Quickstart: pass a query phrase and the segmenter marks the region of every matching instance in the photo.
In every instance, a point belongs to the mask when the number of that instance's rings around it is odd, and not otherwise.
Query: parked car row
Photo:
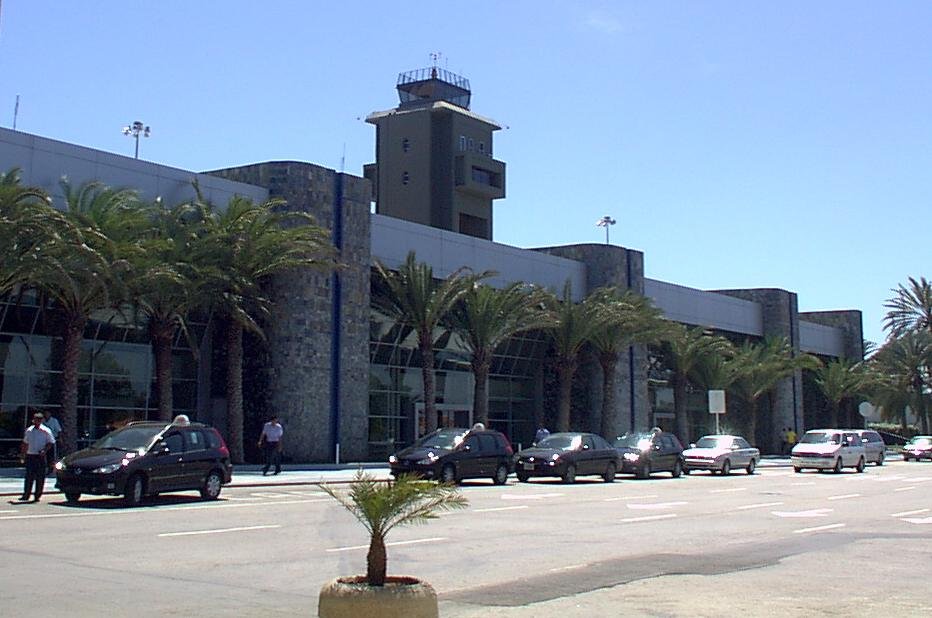
[[[760,452],[740,436],[722,435],[705,436],[686,451],[674,434],[657,430],[649,432],[631,432],[617,438],[611,443],[599,435],[581,432],[564,432],[551,434],[539,442],[515,454],[508,439],[498,431],[485,429],[444,428],[427,435],[408,447],[389,457],[391,474],[416,473],[425,478],[455,483],[470,478],[491,478],[495,484],[503,484],[510,473],[514,472],[519,482],[526,482],[533,477],[555,477],[572,484],[578,476],[596,476],[613,483],[618,473],[632,474],[642,479],[658,472],[669,472],[674,479],[694,470],[706,470],[728,476],[733,469],[742,469],[753,475],[760,458]]]

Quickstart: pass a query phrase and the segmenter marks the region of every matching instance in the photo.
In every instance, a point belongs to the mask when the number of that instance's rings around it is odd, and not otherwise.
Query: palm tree
[[[799,369],[815,369],[821,364],[815,357],[805,354],[794,356],[792,349],[786,338],[769,336],[757,344],[745,341],[737,350],[732,361],[736,368],[736,378],[732,385],[732,391],[748,404],[747,415],[747,437],[752,443],[756,443],[757,420],[759,399],[770,392],[779,381],[794,374]]]
[[[683,443],[689,443],[689,426],[686,403],[690,375],[696,365],[707,356],[716,356],[727,353],[730,349],[730,343],[723,337],[714,335],[708,330],[698,327],[689,327],[677,323],[672,325],[661,346],[661,354],[665,365],[671,372],[677,433]]]
[[[815,382],[829,402],[831,410],[831,427],[837,427],[839,422],[838,414],[841,402],[846,399],[861,394],[865,385],[865,378],[860,364],[844,358],[832,360],[815,370]]]
[[[930,371],[932,364],[932,335],[924,330],[910,332],[888,341],[872,358],[872,364],[881,375],[887,377],[890,383],[902,385],[909,397],[909,405],[916,413],[922,425],[923,433],[929,433],[928,403],[930,386],[932,382]]]
[[[195,239],[192,249],[192,262],[197,263],[201,269],[199,297],[205,299],[205,309],[220,314],[226,321],[225,347],[227,354],[226,394],[227,398],[227,427],[231,456],[234,462],[243,462],[243,403],[242,384],[244,331],[249,331],[263,339],[264,333],[259,320],[269,314],[272,303],[264,288],[276,274],[298,269],[330,270],[335,266],[333,249],[327,232],[316,224],[314,218],[306,213],[279,210],[285,206],[283,200],[275,199],[257,204],[247,197],[237,196],[231,198],[225,210],[220,212],[201,199],[196,207],[204,212],[205,234]]]
[[[896,338],[910,331],[925,330],[932,333],[932,284],[923,277],[918,280],[908,277],[909,284],[907,288],[901,284],[894,290],[895,296],[887,300],[884,306],[888,311],[884,320],[884,327],[890,331],[890,336]]]
[[[602,394],[601,433],[604,437],[611,438],[617,433],[617,411],[615,381],[616,368],[621,352],[634,344],[646,344],[658,342],[667,331],[671,323],[663,318],[661,310],[655,307],[649,299],[631,290],[626,290],[620,294],[613,288],[605,288],[594,293],[593,301],[603,306],[599,311],[605,313],[606,318],[599,328],[592,333],[590,342],[602,370]]]
[[[375,309],[400,326],[409,328],[415,332],[418,348],[420,353],[424,396],[425,434],[437,429],[437,417],[435,405],[434,360],[433,348],[438,331],[460,299],[480,280],[491,275],[488,271],[474,276],[465,268],[458,269],[442,280],[435,280],[431,265],[416,260],[415,252],[408,252],[405,262],[394,272],[380,262],[376,262],[377,277],[373,280],[374,288],[372,299]]]
[[[466,508],[468,500],[458,492],[455,486],[423,480],[416,475],[401,474],[396,479],[383,482],[360,470],[357,474],[348,492],[344,493],[327,485],[321,485],[322,489],[334,498],[360,521],[371,536],[367,558],[366,583],[371,586],[384,586],[387,572],[387,555],[385,541],[386,536],[394,527],[411,524],[422,524],[438,517],[437,513]]]
[[[126,298],[121,276],[128,270],[127,258],[139,251],[139,235],[135,225],[141,225],[145,219],[134,192],[123,189],[114,190],[96,182],[85,183],[75,191],[64,178],[62,182],[67,207],[57,239],[47,244],[44,250],[49,258],[30,264],[28,276],[32,286],[53,303],[56,313],[60,317],[63,343],[61,385],[62,427],[60,438],[62,450],[68,452],[77,448],[77,421],[78,365],[85,326],[95,312],[112,311]]]
[[[203,221],[197,208],[192,203],[183,203],[168,209],[158,199],[148,209],[153,225],[151,236],[145,240],[144,251],[132,261],[132,275],[129,281],[130,295],[137,314],[145,315],[149,337],[153,348],[156,373],[155,378],[158,403],[158,419],[168,421],[173,417],[172,368],[172,341],[177,328],[188,336],[186,314],[199,303],[196,293],[200,286],[200,270],[190,259],[194,243],[203,230]],[[192,343],[192,351],[197,357],[197,347]]]
[[[468,352],[475,379],[474,392],[474,420],[486,424],[488,420],[488,377],[494,352],[503,343],[515,334],[543,326],[545,317],[541,307],[543,297],[538,289],[523,283],[517,282],[500,289],[476,283],[463,294],[452,310],[449,323],[459,333]]]
[[[0,247],[4,247],[0,255],[0,296],[28,283],[28,269],[30,264],[46,259],[44,249],[48,242],[54,239],[61,222],[60,214],[51,207],[48,195],[41,189],[22,185],[20,169],[14,168],[5,173],[0,173]]]
[[[553,358],[559,382],[559,392],[557,422],[557,431],[564,432],[570,429],[572,381],[579,364],[579,357],[585,347],[607,318],[604,308],[594,297],[585,299],[579,303],[573,303],[571,283],[567,280],[561,300],[551,293],[546,296],[549,324],[546,329],[551,339],[554,354]]]

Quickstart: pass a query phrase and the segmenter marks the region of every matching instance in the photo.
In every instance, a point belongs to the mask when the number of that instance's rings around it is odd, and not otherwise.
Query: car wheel
[[[645,462],[642,467],[638,468],[636,472],[636,477],[640,479],[646,479],[650,477],[651,471],[650,462]]]
[[[856,471],[859,473],[863,473],[865,469],[865,458],[861,457],[858,462],[858,463],[856,467]]]
[[[903,460],[908,462],[909,461],[909,457],[905,455],[903,456]]]
[[[79,501],[82,493],[69,492],[65,492],[65,498],[68,503],[75,503]]]
[[[842,473],[843,466],[841,458],[840,457],[835,460],[835,463],[833,469],[833,473],[838,474]]]
[[[794,467],[794,472],[796,473],[800,473],[802,472],[802,468],[800,467]]]
[[[448,484],[457,484],[458,480],[455,468],[453,464],[447,464],[442,468],[441,475],[441,481]]]
[[[609,462],[605,471],[603,475],[603,479],[606,483],[610,483],[614,482],[616,474],[616,468],[615,463]]]
[[[752,475],[755,473],[756,465],[756,460],[752,458],[751,458],[746,469],[746,471],[748,475]]]
[[[691,474],[691,470],[687,467],[684,467],[682,471],[684,475],[689,475]]]
[[[671,476],[674,478],[680,478],[682,471],[682,464],[678,459],[674,465],[673,469],[671,472]]]
[[[527,473],[518,471],[520,472],[516,472],[516,476],[519,482],[528,482],[529,478],[529,476]]]
[[[884,465],[885,455],[884,453],[881,453],[876,463],[877,466],[882,466]]]
[[[124,502],[126,506],[134,507],[141,504],[145,495],[145,481],[141,475],[137,474],[130,478],[127,482],[124,494]]]
[[[724,477],[725,476],[729,475],[731,470],[731,464],[729,459],[727,459],[722,463],[721,473]]]
[[[508,473],[508,468],[505,464],[500,464],[496,469],[495,475],[493,477],[493,483],[497,485],[503,485],[506,483],[509,472]]]
[[[206,478],[200,492],[202,499],[207,500],[216,500],[220,495],[222,487],[222,479],[220,475],[217,471],[211,471]]]
[[[576,472],[576,468],[574,464],[569,464],[566,469],[562,477],[562,482],[566,484],[571,484],[575,482]]]

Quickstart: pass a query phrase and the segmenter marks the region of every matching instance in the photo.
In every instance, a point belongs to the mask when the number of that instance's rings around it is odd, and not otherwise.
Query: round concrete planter
[[[318,618],[438,618],[439,614],[436,593],[430,584],[408,576],[388,576],[384,587],[369,586],[362,576],[339,578],[332,580],[322,587],[319,597]]]

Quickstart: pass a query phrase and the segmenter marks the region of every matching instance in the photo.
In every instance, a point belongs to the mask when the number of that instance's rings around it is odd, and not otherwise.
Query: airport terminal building
[[[461,77],[436,68],[401,74],[397,84],[399,106],[367,117],[376,129],[376,160],[358,176],[299,161],[273,161],[203,172],[191,172],[0,128],[0,169],[21,168],[24,184],[44,187],[61,206],[60,177],[67,176],[74,185],[90,180],[137,189],[143,197],[173,204],[193,197],[192,181],[217,206],[238,194],[258,200],[283,197],[291,209],[309,212],[329,231],[344,267],[332,274],[302,273],[277,280],[271,285],[275,306],[266,326],[267,342],[247,339],[244,379],[247,448],[270,412],[278,413],[288,433],[288,454],[294,462],[383,461],[390,451],[413,440],[423,405],[419,358],[414,340],[372,310],[371,283],[375,261],[394,267],[412,250],[441,278],[461,267],[497,271],[491,285],[525,281],[560,290],[570,280],[576,301],[601,286],[613,285],[645,294],[673,321],[712,329],[737,341],[775,335],[786,337],[794,351],[829,358],[863,358],[860,310],[799,313],[796,293],[779,289],[698,290],[645,277],[642,251],[596,243],[523,249],[493,242],[492,203],[505,196],[505,163],[494,158],[492,136],[500,126],[470,110],[470,83]],[[143,327],[101,319],[88,323],[80,369],[79,434],[93,440],[109,423],[155,416],[154,361]],[[0,299],[0,442],[4,449],[17,444],[31,413],[56,408],[60,345],[33,301]],[[518,443],[529,443],[538,422],[551,417],[555,407],[545,336],[531,332],[513,338],[496,354],[490,378],[490,424]],[[225,430],[224,357],[212,342],[211,324],[193,324],[202,347],[197,364],[180,333],[174,342],[174,410]],[[634,346],[617,367],[618,431],[673,425],[671,388],[653,371],[648,348]],[[763,451],[776,450],[783,426],[801,430],[822,423],[811,386],[798,374],[781,382],[760,416],[758,441]],[[472,422],[473,376],[454,336],[439,339],[435,362],[438,410],[442,421],[461,426]],[[598,363],[583,364],[574,384],[574,406],[598,411],[601,379]],[[698,392],[691,406],[701,411],[705,400]],[[696,430],[709,427],[697,413]]]

